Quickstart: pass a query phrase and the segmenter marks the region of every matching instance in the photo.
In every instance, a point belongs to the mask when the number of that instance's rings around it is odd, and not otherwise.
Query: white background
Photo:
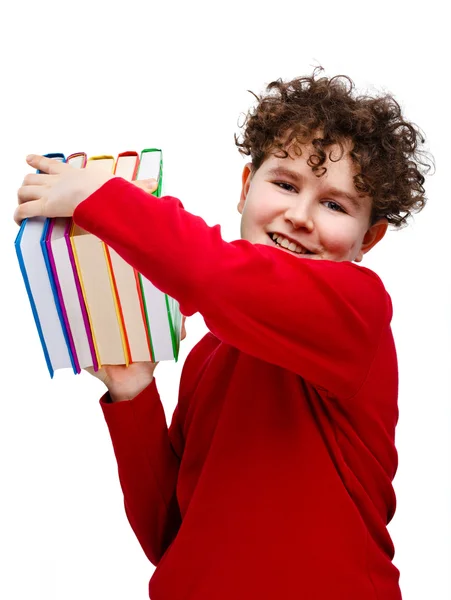
[[[391,91],[403,106],[406,117],[424,129],[438,172],[427,180],[428,206],[405,231],[391,233],[362,263],[381,274],[395,305],[393,325],[399,356],[400,380],[400,419],[396,435],[400,464],[394,484],[398,500],[397,514],[389,527],[396,549],[395,563],[401,571],[401,587],[406,600],[449,600],[451,592],[450,348],[449,187],[447,173],[450,140],[448,67],[449,33],[440,2],[346,2],[327,3],[241,2],[234,4],[115,1],[27,2],[16,0],[3,8],[0,27],[1,89],[0,95],[2,194],[0,209],[2,272],[1,288],[0,497],[0,597],[7,599],[73,600],[78,599],[145,600],[152,570],[126,522],[112,449],[98,402],[104,387],[85,373],[77,378],[68,371],[58,372],[53,381],[49,378],[13,248],[17,228],[12,219],[18,188],[27,169],[23,159],[27,153],[86,151],[90,155],[156,146],[164,149],[167,192],[181,198],[187,209],[203,217],[210,225],[220,223],[226,241],[239,237],[238,199],[243,162],[233,142],[239,117],[253,101],[247,89],[259,93],[270,80],[310,74],[317,63],[325,67],[327,75],[348,74],[360,89]],[[189,319],[180,363],[159,364],[156,374],[168,419],[176,403],[178,380],[184,357],[206,331],[199,314]]]

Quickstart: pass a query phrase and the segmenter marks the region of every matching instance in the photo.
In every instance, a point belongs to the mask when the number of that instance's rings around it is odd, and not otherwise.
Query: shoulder
[[[330,286],[334,288],[336,294],[350,303],[371,318],[376,318],[379,316],[387,325],[391,322],[393,311],[392,302],[383,282],[379,275],[370,269],[348,261],[346,262],[336,263],[329,261],[320,261],[328,264],[324,265],[327,271],[324,275],[329,278]]]
[[[370,299],[386,306],[388,311],[392,312],[392,304],[390,296],[380,276],[372,270],[366,267],[350,262],[336,263],[341,266],[345,281],[345,285],[347,285],[352,289],[361,297],[368,295]]]
[[[285,275],[286,291],[297,296],[302,296],[305,290],[320,296],[340,297],[353,304],[370,307],[384,309],[391,313],[392,309],[391,299],[379,275],[370,269],[350,261],[339,262],[335,261],[294,257],[277,249],[263,245],[256,245],[260,252],[267,260],[265,275],[270,277],[275,271]]]

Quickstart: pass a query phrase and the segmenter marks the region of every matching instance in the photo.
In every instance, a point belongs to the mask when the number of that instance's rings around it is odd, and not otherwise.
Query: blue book
[[[66,327],[51,268],[45,242],[50,220],[42,216],[23,220],[15,242],[16,253],[30,303],[49,372],[52,378],[56,369],[63,368],[72,368],[77,373],[76,367],[69,343],[69,334]],[[64,154],[46,154],[47,157],[65,161]]]

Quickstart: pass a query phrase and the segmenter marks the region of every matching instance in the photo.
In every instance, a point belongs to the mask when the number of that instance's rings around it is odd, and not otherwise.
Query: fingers
[[[55,179],[54,175],[43,174],[33,173],[28,173],[24,178],[22,186],[35,185],[47,185],[51,183]]]
[[[180,339],[182,340],[186,338],[186,329],[185,325],[186,317],[182,315],[181,331],[181,335]]]
[[[43,216],[44,208],[44,198],[38,198],[40,199],[25,202],[17,207],[14,213],[14,220],[19,226],[24,219],[34,217]]]
[[[51,175],[31,173],[25,176],[23,183],[17,194],[19,206],[14,213],[14,220],[19,226],[22,220],[36,216],[42,216],[45,201],[43,197],[47,194],[47,186],[55,176]]]
[[[150,193],[154,191],[158,188],[158,184],[157,180],[153,179],[150,179],[146,180],[135,180],[130,183],[132,183],[137,187],[144,190]]]
[[[42,197],[44,192],[44,188],[40,185],[26,185],[19,188],[18,193],[18,203],[22,204],[29,201],[37,200]]]
[[[72,167],[62,162],[54,159],[52,159],[39,155],[29,155],[26,159],[28,164],[32,167],[45,173],[52,174],[57,174],[61,173],[67,169]]]

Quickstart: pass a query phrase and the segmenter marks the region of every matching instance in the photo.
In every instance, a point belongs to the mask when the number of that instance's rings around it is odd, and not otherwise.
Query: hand
[[[124,365],[105,365],[95,373],[92,367],[84,369],[103,382],[109,391],[112,402],[131,400],[147,387],[152,382],[155,369],[158,363],[144,362],[134,362],[127,367]],[[181,340],[185,339],[186,335],[185,320],[185,316],[183,316],[182,321]]]
[[[65,163],[38,155],[29,155],[27,159],[28,164],[43,173],[27,174],[18,192],[18,206],[14,214],[14,220],[19,224],[25,218],[41,216],[50,218],[57,217],[71,217],[79,204],[115,176],[110,173],[96,169],[76,169]],[[157,186],[155,180],[136,182],[138,186],[150,192],[155,190]]]
[[[15,211],[14,218],[18,225],[25,218],[41,216],[46,217],[71,217],[77,205],[98,189],[115,175],[96,169],[76,169],[65,163],[38,155],[29,155],[27,159],[28,164],[43,173],[26,174],[22,186],[18,191],[18,201],[19,205]]]

